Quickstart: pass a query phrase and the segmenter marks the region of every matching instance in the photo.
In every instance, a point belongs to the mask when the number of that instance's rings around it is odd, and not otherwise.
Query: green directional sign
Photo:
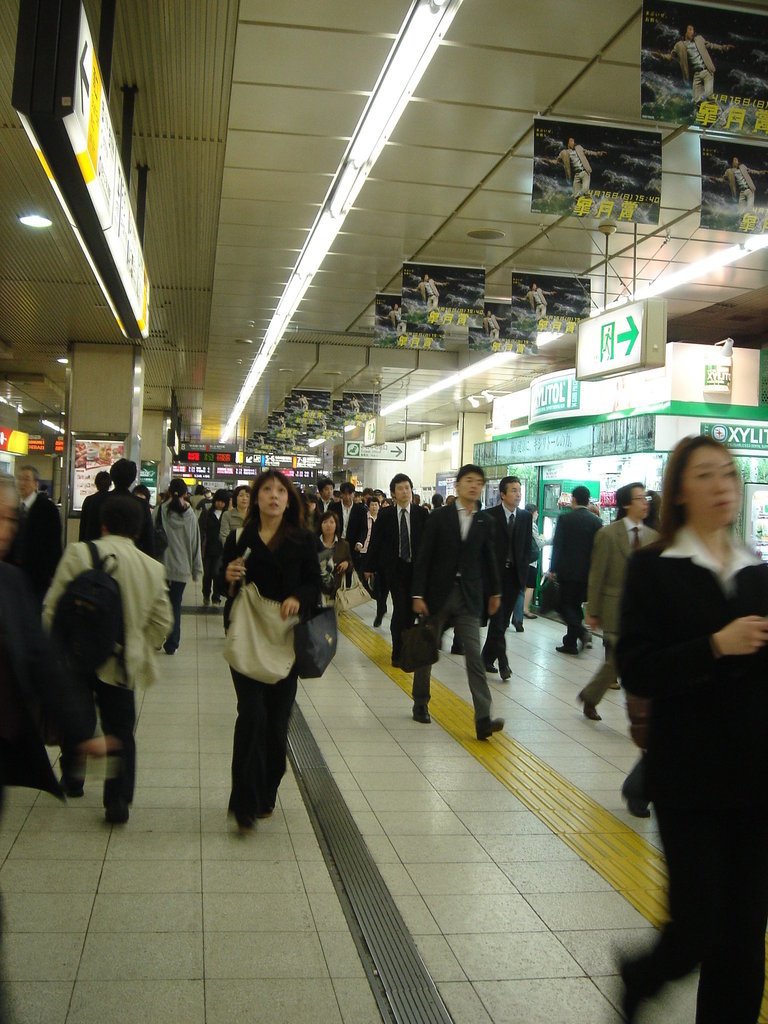
[[[577,365],[576,374],[577,380],[593,380],[665,365],[666,349],[666,303],[662,300],[647,300],[626,305],[581,322],[578,329]]]
[[[358,459],[392,461],[404,461],[406,456],[406,442],[387,442],[376,445],[366,445],[358,441],[346,441],[344,447],[344,458],[349,459]]]

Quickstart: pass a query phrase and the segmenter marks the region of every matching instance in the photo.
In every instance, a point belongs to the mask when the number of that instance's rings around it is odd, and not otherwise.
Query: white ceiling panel
[[[316,137],[311,135],[294,135],[255,131],[232,131],[228,133],[224,164],[231,168],[256,168],[266,170],[293,170],[299,167],[309,167],[321,173],[334,173],[346,147],[346,140]]]
[[[337,138],[351,135],[365,105],[366,96],[341,93],[326,93],[308,88],[302,89],[233,83],[231,95],[230,124],[238,130],[282,131],[290,134],[321,135]]]

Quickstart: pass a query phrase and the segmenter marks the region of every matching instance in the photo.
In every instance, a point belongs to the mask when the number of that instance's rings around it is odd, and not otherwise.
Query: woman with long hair
[[[220,539],[223,546],[230,533],[235,530],[242,528],[249,511],[251,498],[251,491],[249,485],[238,485],[232,495],[231,506],[226,507],[220,519]]]
[[[620,678],[630,695],[651,699],[646,758],[647,796],[654,804],[668,869],[669,920],[651,951],[621,965],[626,1020],[636,1021],[639,1004],[656,994],[666,982],[683,977],[700,965],[696,1024],[756,1024],[764,988],[766,923],[768,916],[768,793],[768,568],[733,537],[733,525],[739,513],[741,482],[729,450],[708,436],[684,438],[671,454],[664,477],[660,542],[635,552],[629,562],[617,656]]]
[[[280,616],[284,619],[317,606],[320,592],[320,574],[313,535],[303,528],[303,506],[300,496],[288,478],[277,470],[267,470],[255,480],[250,496],[250,505],[244,528],[239,538],[234,531],[227,538],[223,555],[226,581],[233,590],[244,583],[255,583],[262,597],[280,602]],[[234,732],[232,766],[232,785],[228,807],[242,833],[252,830],[257,819],[269,817],[275,806],[279,784],[285,772],[288,725],[297,690],[297,673],[294,666],[286,677],[274,684],[267,684],[231,669],[237,700],[237,718]]]
[[[186,584],[190,578],[197,582],[203,571],[200,537],[196,515],[187,498],[187,484],[181,479],[177,478],[170,481],[168,500],[158,507],[156,514],[161,520],[168,542],[163,558],[169,589],[169,595],[174,615],[174,625],[164,644],[165,654],[174,655],[179,646],[180,636],[182,599]]]

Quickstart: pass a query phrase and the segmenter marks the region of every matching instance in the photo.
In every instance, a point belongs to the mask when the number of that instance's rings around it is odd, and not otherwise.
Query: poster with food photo
[[[72,497],[72,507],[74,511],[81,511],[85,497],[96,492],[95,479],[98,472],[109,471],[112,464],[125,456],[125,442],[121,441],[76,439],[75,444]]]

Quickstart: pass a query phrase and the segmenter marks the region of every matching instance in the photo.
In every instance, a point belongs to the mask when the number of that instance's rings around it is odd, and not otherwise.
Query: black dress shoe
[[[126,823],[129,819],[129,807],[127,802],[122,798],[118,798],[105,806],[105,818],[107,822],[114,824],[119,824]]]
[[[500,677],[502,681],[506,681],[510,679],[512,675],[511,667],[508,665],[500,668]]]
[[[493,664],[484,663],[484,666],[486,673],[497,674],[498,670]]]
[[[556,647],[556,652],[574,656],[578,656],[579,653],[578,648],[563,645]]]
[[[400,668],[400,662],[398,657],[392,656],[391,661],[391,666],[396,668]]]
[[[639,818],[649,818],[651,814],[649,807],[648,802],[639,798],[631,797],[633,798],[627,798],[627,808],[630,814]]]
[[[484,740],[490,737],[493,733],[501,731],[504,726],[504,720],[499,718],[492,719],[488,717],[476,721],[476,735],[478,740]]]
[[[381,626],[382,622],[382,617],[378,616],[374,619],[373,626],[376,628]]]
[[[450,652],[451,654],[464,656],[464,651],[463,646],[459,643],[454,642],[451,647]]]
[[[536,614],[528,612],[524,612],[524,617],[528,619],[535,619],[539,617]]]
[[[645,997],[641,992],[641,987],[633,976],[634,963],[626,960],[620,963],[619,972],[625,987],[621,1005],[626,1024],[635,1024],[638,1010]]]
[[[431,724],[431,718],[429,714],[427,706],[425,705],[414,704],[412,712],[412,716],[414,721],[424,724]]]
[[[513,624],[517,633],[525,632],[524,631],[524,627],[522,623],[515,622]]]

